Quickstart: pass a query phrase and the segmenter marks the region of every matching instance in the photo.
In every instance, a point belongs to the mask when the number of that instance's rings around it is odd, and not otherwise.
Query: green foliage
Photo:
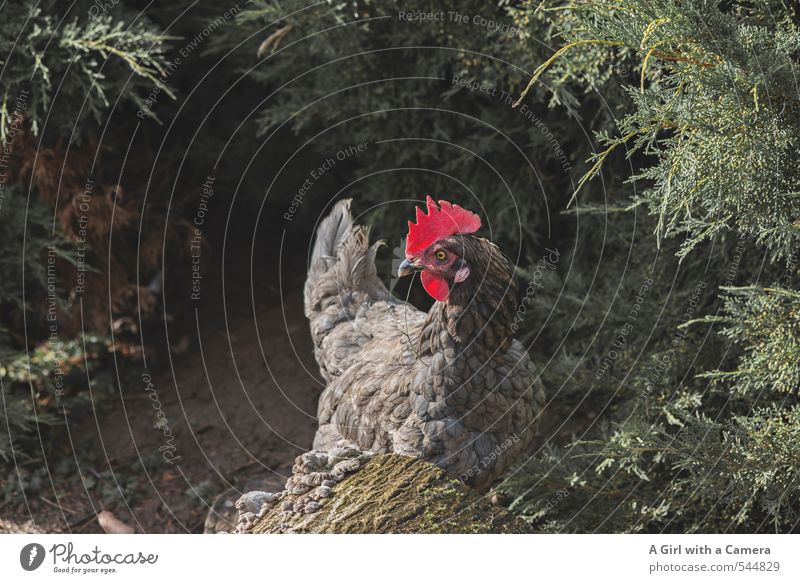
[[[61,238],[52,239],[48,227],[48,220],[52,223],[52,216],[44,206],[35,203],[28,209],[18,201],[19,193],[15,188],[7,188],[4,193],[3,207],[0,213],[0,242],[3,252],[0,256],[0,301],[3,305],[3,313],[13,314],[13,320],[18,320],[32,314],[31,304],[24,303],[23,285],[28,299],[46,297],[48,281],[47,263],[48,247],[52,249],[53,255],[64,256],[66,242]],[[37,430],[37,424],[51,425],[57,419],[52,413],[36,412],[25,383],[30,377],[27,367],[20,367],[19,359],[23,357],[15,348],[7,326],[12,322],[3,322],[0,326],[0,382],[2,386],[2,411],[0,415],[0,458],[10,460],[12,456],[10,434],[21,435],[31,434]],[[59,303],[58,296],[54,285],[53,301]],[[24,451],[16,451],[17,456],[24,457]]]
[[[722,334],[743,347],[744,351],[735,370],[728,372],[714,371],[702,375],[708,378],[720,379],[730,382],[737,392],[759,394],[764,391],[773,390],[796,395],[800,389],[800,295],[797,291],[781,288],[768,289],[753,287],[738,288],[724,288],[728,294],[725,298],[724,316],[704,318],[705,322],[720,322],[725,326]]]
[[[4,196],[0,210],[0,247],[4,251],[0,256],[0,300],[7,308],[21,310],[25,305],[23,294],[23,281],[28,299],[46,296],[48,291],[48,265],[50,265],[49,275],[55,279],[55,273],[52,264],[48,264],[48,256],[62,260],[71,261],[70,245],[59,229],[54,230],[52,211],[35,199],[27,203],[21,194],[21,189],[11,186],[3,190]],[[64,294],[54,286],[53,299],[57,302],[61,302]]]
[[[543,531],[706,532],[779,532],[792,530],[800,516],[797,441],[800,436],[800,417],[796,406],[785,410],[759,409],[746,416],[735,416],[723,423],[699,414],[682,416],[678,431],[668,431],[662,426],[630,422],[591,441],[584,441],[565,448],[550,449],[522,468],[524,472],[508,479],[502,488],[518,493],[510,509],[532,519]]]
[[[383,204],[388,201],[406,202],[405,212],[412,212],[412,203],[432,192],[485,205],[491,229],[506,245],[545,240],[549,226],[545,192],[557,192],[555,185],[568,182],[573,164],[580,164],[583,155],[576,153],[568,121],[555,116],[544,125],[541,118],[548,107],[516,109],[511,107],[527,72],[517,64],[545,54],[543,48],[530,44],[531,35],[548,36],[549,25],[539,20],[531,27],[505,3],[424,1],[411,7],[395,2],[362,1],[311,5],[302,0],[277,3],[258,0],[247,5],[237,17],[237,28],[229,28],[211,42],[216,55],[236,47],[249,78],[264,87],[264,101],[256,117],[262,137],[278,140],[288,128],[303,135],[300,151],[322,161],[350,144],[367,143],[366,151],[348,162],[359,169],[343,195],[354,195],[368,207],[375,205],[366,219],[380,222],[382,236],[396,242],[402,235],[403,223],[394,219],[401,209]],[[331,198],[336,186],[314,184],[300,209],[301,218],[307,208],[310,214]],[[409,11],[444,13],[444,21],[422,23],[399,15]],[[257,65],[250,71],[261,44],[288,24],[292,26],[279,43],[263,50]],[[477,15],[506,27],[490,30],[470,20]],[[294,191],[270,192],[267,197],[289,202]],[[297,190],[307,177],[305,168],[292,186]],[[451,20],[450,12],[466,16],[466,22]]]
[[[608,4],[584,0],[571,5],[575,18],[563,30],[572,52],[580,49],[580,43],[625,47],[639,58],[640,82],[625,86],[635,106],[619,120],[618,136],[598,131],[599,140],[608,150],[626,144],[628,156],[640,151],[655,159],[632,177],[652,185],[636,198],[658,216],[657,236],[688,235],[681,253],[685,255],[699,242],[730,228],[757,238],[778,256],[787,257],[800,242],[800,197],[796,188],[800,179],[800,113],[795,76],[800,48],[800,30],[789,12],[763,2],[748,3],[749,11],[723,10],[709,0],[644,0]],[[606,156],[607,150],[593,157],[599,165]]]
[[[615,131],[595,130],[602,148],[581,184],[576,214],[606,221],[611,242],[600,256],[578,238],[575,254],[582,256],[579,273],[593,266],[613,274],[626,273],[585,298],[573,289],[586,286],[581,280],[563,282],[564,292],[541,298],[542,306],[555,305],[555,322],[565,323],[570,303],[588,305],[593,318],[580,312],[565,339],[558,329],[546,325],[543,335],[567,347],[544,373],[548,387],[560,387],[553,404],[580,403],[564,409],[571,415],[588,414],[601,420],[562,446],[550,446],[500,487],[514,497],[513,507],[545,531],[640,531],[783,532],[797,528],[800,464],[797,455],[797,395],[800,366],[798,343],[798,201],[797,103],[793,77],[797,72],[799,34],[795,15],[779,3],[724,6],[710,2],[662,1],[613,3],[580,2],[551,13],[561,29],[566,46],[536,71],[532,80],[547,79],[557,67],[583,82],[597,77],[597,54],[613,54],[607,67],[620,71],[633,60],[640,74],[619,79],[630,99]],[[601,172],[613,180],[628,175],[628,183],[612,190],[604,208],[595,202],[599,194],[589,179]],[[621,336],[637,284],[647,278],[654,280],[629,331]],[[614,232],[637,233],[617,247]],[[608,205],[629,210],[606,214]],[[588,238],[602,231],[590,223]],[[554,491],[564,492],[557,504],[552,501]]]
[[[82,1],[68,5],[56,1],[40,2],[26,0],[19,5],[4,10],[0,30],[0,52],[3,56],[2,101],[0,108],[0,136],[4,140],[16,113],[24,113],[35,135],[45,125],[60,136],[71,136],[78,142],[91,126],[90,121],[103,122],[105,113],[118,102],[131,102],[141,108],[148,90],[156,87],[171,95],[171,91],[162,81],[162,68],[166,37],[157,33],[146,20],[120,6],[118,10],[100,12],[92,2]],[[15,103],[23,95],[24,107],[16,108]]]
[[[166,39],[146,19],[120,5],[115,10],[100,12],[93,2],[36,2],[28,0],[0,8],[0,47],[2,74],[0,89],[0,143],[2,147],[0,167],[0,311],[0,383],[3,387],[0,414],[0,460],[21,462],[45,454],[51,447],[46,438],[52,426],[89,408],[87,372],[99,368],[108,352],[104,339],[88,334],[81,338],[57,325],[70,319],[70,299],[63,273],[76,270],[76,244],[65,235],[58,214],[70,201],[61,191],[61,209],[50,206],[59,199],[54,187],[67,188],[73,173],[80,173],[80,169],[67,167],[71,158],[58,159],[51,149],[40,152],[32,147],[32,136],[42,138],[41,143],[75,144],[95,135],[109,112],[124,102],[141,105],[144,91],[156,86],[171,95],[161,78]],[[92,381],[112,386],[102,373]],[[25,171],[34,175],[23,181]],[[81,185],[89,176],[79,176]],[[35,184],[47,185],[42,192]]]
[[[100,406],[113,382],[105,369],[109,352],[107,339],[88,335],[84,338],[62,341],[57,338],[43,342],[30,351],[16,351],[4,350],[0,356],[0,381],[2,385],[2,401],[0,408],[0,459],[9,462],[31,459],[51,446],[41,441],[43,435],[49,435],[49,429],[73,416],[78,416]],[[95,386],[95,394],[90,399],[85,390]],[[98,393],[96,386],[102,387]]]

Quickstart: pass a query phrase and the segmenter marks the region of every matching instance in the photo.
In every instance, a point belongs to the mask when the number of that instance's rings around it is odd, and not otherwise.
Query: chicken
[[[513,266],[493,243],[473,234],[481,227],[480,217],[456,205],[427,198],[427,214],[417,209],[416,223],[409,222],[405,261],[399,266],[399,277],[419,272],[424,288],[436,301],[427,314],[393,297],[377,275],[374,260],[380,242],[369,245],[367,228],[353,225],[348,201],[340,201],[319,227],[305,287],[305,312],[310,322],[316,359],[327,385],[320,398],[318,410],[319,427],[312,447],[325,452],[340,446],[368,452],[394,452],[426,459],[480,491],[486,490],[530,444],[544,403],[544,393],[534,366],[523,346],[511,337],[511,325],[518,308]]]
[[[331,495],[331,488],[373,454],[391,452],[428,460],[479,491],[486,491],[530,444],[544,406],[544,392],[534,366],[522,344],[511,338],[511,326],[518,307],[513,266],[492,242],[474,235],[482,223],[477,215],[443,200],[437,204],[428,196],[427,214],[417,209],[416,223],[410,222],[404,261],[399,265],[398,276],[419,273],[424,288],[436,301],[427,314],[392,296],[377,275],[374,259],[380,242],[370,245],[367,228],[353,224],[348,200],[340,201],[319,227],[305,287],[305,314],[309,318],[316,359],[327,385],[318,401],[318,427],[311,452],[298,456],[283,493],[250,492],[238,499],[239,521],[237,531],[246,532],[273,502],[281,501],[284,512],[310,513],[318,509],[320,500]]]

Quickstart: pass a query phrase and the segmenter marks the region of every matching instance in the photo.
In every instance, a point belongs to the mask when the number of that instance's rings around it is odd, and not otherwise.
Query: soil
[[[283,289],[283,304],[265,287],[255,290],[256,303],[250,303],[249,285],[229,285],[227,302],[223,302],[220,289],[194,313],[193,305],[185,308],[196,326],[168,326],[172,350],[151,351],[147,370],[121,381],[122,390],[94,414],[66,427],[60,439],[77,444],[94,443],[96,463],[79,465],[81,475],[65,479],[52,470],[54,485],[41,489],[49,493],[18,500],[17,507],[0,511],[0,532],[103,532],[95,516],[105,508],[140,533],[202,532],[204,519],[216,496],[230,489],[252,489],[254,483],[286,481],[295,456],[310,448],[316,427],[316,403],[322,387],[302,306],[302,275],[298,275]],[[85,480],[104,481],[102,487],[84,487]],[[167,423],[158,428],[158,410],[162,411]],[[164,324],[154,328],[164,337]]]

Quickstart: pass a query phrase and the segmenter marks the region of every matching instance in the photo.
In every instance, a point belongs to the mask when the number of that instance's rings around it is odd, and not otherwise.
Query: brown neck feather
[[[436,302],[428,313],[420,338],[422,351],[432,354],[452,348],[458,353],[502,349],[510,341],[512,320],[517,307],[517,288],[512,264],[493,243],[485,239],[468,235],[463,236],[464,258],[469,264],[471,273],[466,282],[452,286],[449,299],[444,302]]]

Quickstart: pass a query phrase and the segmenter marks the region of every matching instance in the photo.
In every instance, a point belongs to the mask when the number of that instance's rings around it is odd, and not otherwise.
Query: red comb
[[[426,202],[428,214],[424,213],[419,206],[416,210],[416,224],[410,221],[406,246],[406,257],[410,258],[417,255],[433,243],[455,234],[473,233],[481,227],[481,221],[479,216],[457,205],[441,200],[437,203],[428,195]]]

